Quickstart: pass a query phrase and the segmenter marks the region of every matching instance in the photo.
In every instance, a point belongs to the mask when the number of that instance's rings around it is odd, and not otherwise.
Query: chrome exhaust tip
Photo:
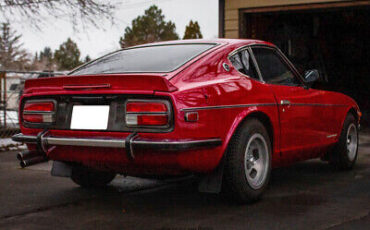
[[[47,157],[44,154],[37,151],[23,151],[25,152],[20,152],[17,154],[17,158],[20,162],[20,166],[23,168],[36,164],[43,162],[48,161]]]
[[[36,156],[40,156],[43,154],[36,151],[22,151],[24,152],[20,152],[17,154],[17,158],[20,162],[21,161],[24,159],[28,159]]]
[[[44,162],[46,162],[49,160],[44,156],[38,156],[28,159],[24,159],[20,161],[20,166],[23,168],[33,165]]]

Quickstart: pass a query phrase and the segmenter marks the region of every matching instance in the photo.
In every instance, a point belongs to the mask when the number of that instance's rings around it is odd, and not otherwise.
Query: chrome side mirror
[[[309,87],[311,87],[313,83],[320,80],[320,75],[318,71],[319,70],[313,69],[311,70],[305,71],[304,76],[304,80]]]

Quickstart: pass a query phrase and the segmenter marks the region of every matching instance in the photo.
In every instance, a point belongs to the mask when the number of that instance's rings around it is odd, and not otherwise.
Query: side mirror
[[[313,70],[309,70],[304,73],[304,80],[307,84],[307,86],[308,84],[310,88],[311,87],[313,83],[319,80],[320,80],[320,76],[318,70],[314,69]]]

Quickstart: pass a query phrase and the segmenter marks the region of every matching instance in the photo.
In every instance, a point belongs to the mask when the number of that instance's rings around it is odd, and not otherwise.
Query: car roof
[[[150,43],[148,43],[140,45],[128,47],[126,48],[135,48],[152,46],[159,45],[165,45],[186,44],[192,44],[196,43],[197,44],[201,43],[208,44],[212,43],[217,44],[222,44],[226,45],[227,44],[237,46],[241,46],[257,44],[261,44],[270,46],[274,46],[273,44],[265,41],[254,39],[229,39],[220,38],[216,39],[195,39],[177,40],[165,41]]]
[[[236,49],[245,46],[252,45],[256,45],[254,44],[260,45],[275,46],[271,43],[265,41],[254,39],[233,39],[218,38],[214,39],[193,39],[179,40],[163,41],[143,44],[120,49],[123,50],[148,47],[155,46],[165,45],[188,44],[216,44],[234,49]],[[185,64],[179,68],[173,71],[166,73],[164,77],[168,79],[172,78],[193,62],[185,63]],[[116,51],[105,55],[106,56],[121,50]],[[68,75],[75,71],[74,68]],[[208,51],[204,53],[207,55]],[[75,69],[81,68],[80,66]],[[155,73],[158,74],[164,74],[162,73]],[[210,52],[213,48],[209,50]],[[124,74],[126,73],[121,73]]]

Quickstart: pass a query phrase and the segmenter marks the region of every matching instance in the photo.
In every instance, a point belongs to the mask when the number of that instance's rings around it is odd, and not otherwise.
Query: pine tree
[[[67,41],[61,44],[58,50],[56,50],[54,54],[54,58],[59,67],[60,70],[70,70],[82,64],[80,60],[80,54],[81,56],[80,50],[79,50],[77,45],[72,39],[68,38]]]
[[[183,39],[199,39],[203,38],[202,34],[200,30],[200,27],[197,21],[193,22],[192,19],[186,27]]]
[[[23,44],[20,42],[21,36],[11,29],[9,23],[2,23],[0,29],[0,68],[4,70],[7,69],[13,69],[24,70],[27,65],[29,61],[27,52],[22,48]]]
[[[126,27],[125,30],[124,36],[120,38],[120,45],[122,48],[139,44],[161,41],[174,40],[180,39],[176,32],[176,27],[174,23],[170,21],[166,22],[164,19],[165,17],[162,12],[157,6],[153,5],[145,11],[144,15],[138,17],[132,21],[131,27]]]
[[[87,55],[84,60],[84,63],[87,63],[91,61],[91,59],[89,55]]]
[[[53,59],[53,55],[52,51],[50,47],[46,47],[43,49],[44,50],[40,52],[39,57],[40,62],[44,63],[45,65],[46,70],[52,70],[53,68],[54,61]]]

